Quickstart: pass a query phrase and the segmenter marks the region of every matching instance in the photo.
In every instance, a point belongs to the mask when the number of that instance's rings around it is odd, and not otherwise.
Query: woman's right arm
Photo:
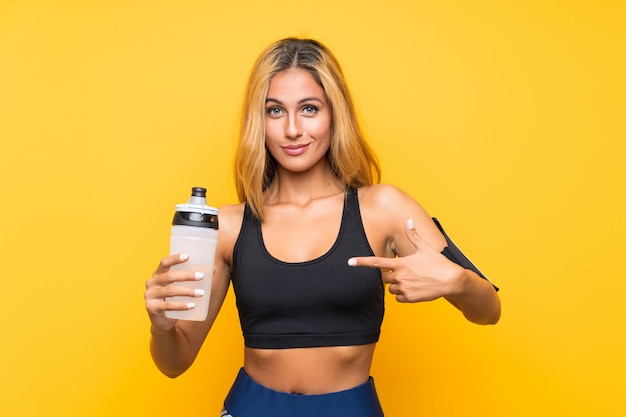
[[[146,283],[145,302],[151,323],[151,332],[150,349],[154,362],[160,371],[170,377],[177,377],[189,368],[194,361],[224,301],[230,282],[230,260],[242,219],[234,205],[220,209],[220,228],[207,318],[201,322],[170,319],[165,316],[165,310],[184,310],[188,308],[185,303],[169,302],[164,298],[174,296],[184,296],[195,297],[194,289],[169,284],[197,279],[193,271],[172,270],[171,267],[187,261],[179,255],[174,255],[163,258],[151,278]]]

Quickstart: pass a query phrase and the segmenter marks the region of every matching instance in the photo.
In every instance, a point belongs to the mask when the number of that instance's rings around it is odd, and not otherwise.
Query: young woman
[[[444,297],[470,321],[481,324],[497,323],[500,313],[500,301],[493,286],[474,272],[457,265],[442,254],[448,243],[432,219],[414,199],[393,185],[377,184],[380,172],[377,160],[366,143],[356,118],[352,100],[337,60],[326,47],[314,40],[289,38],[273,43],[257,59],[247,85],[235,171],[240,203],[220,208],[220,229],[208,318],[204,322],[178,321],[164,317],[164,311],[194,308],[184,303],[166,302],[164,298],[177,295],[197,297],[193,290],[170,284],[202,278],[202,274],[169,269],[188,259],[184,254],[164,257],[146,286],[145,299],[151,322],[151,352],[157,367],[171,378],[183,373],[193,362],[218,313],[232,280],[245,342],[244,363],[225,402],[222,415],[235,417],[340,416],[378,417],[383,415],[369,371],[383,318],[385,283],[398,302],[422,302]]]

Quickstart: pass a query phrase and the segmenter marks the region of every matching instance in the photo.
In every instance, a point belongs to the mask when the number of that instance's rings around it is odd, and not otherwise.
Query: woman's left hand
[[[433,300],[458,293],[462,282],[465,270],[461,267],[448,260],[445,256],[435,250],[425,241],[419,235],[414,227],[412,219],[407,220],[406,235],[417,251],[409,256],[392,258],[382,257],[355,257],[348,260],[349,265],[359,267],[381,268],[383,272],[382,276],[383,282],[389,284],[388,289],[390,293],[395,295],[396,301],[413,303]]]

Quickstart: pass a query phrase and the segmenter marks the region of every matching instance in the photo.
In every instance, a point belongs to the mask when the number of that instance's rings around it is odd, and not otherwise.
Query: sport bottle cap
[[[218,210],[217,208],[206,205],[206,189],[201,187],[193,187],[191,197],[187,204],[176,204],[176,211],[172,223],[174,225],[180,225],[201,227],[218,229]]]

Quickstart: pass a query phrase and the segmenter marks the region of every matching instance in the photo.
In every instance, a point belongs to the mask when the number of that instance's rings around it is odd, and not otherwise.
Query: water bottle
[[[170,318],[183,320],[202,321],[206,319],[208,311],[217,240],[218,232],[218,209],[206,205],[206,188],[193,187],[190,200],[185,204],[177,204],[175,214],[172,222],[170,242],[170,254],[188,254],[190,258],[184,263],[173,266],[171,270],[188,270],[204,273],[204,278],[198,281],[178,282],[169,285],[184,286],[204,290],[204,295],[197,297],[180,296],[167,298],[168,301],[194,303],[195,307],[189,310],[173,311],[166,311],[165,315]]]

